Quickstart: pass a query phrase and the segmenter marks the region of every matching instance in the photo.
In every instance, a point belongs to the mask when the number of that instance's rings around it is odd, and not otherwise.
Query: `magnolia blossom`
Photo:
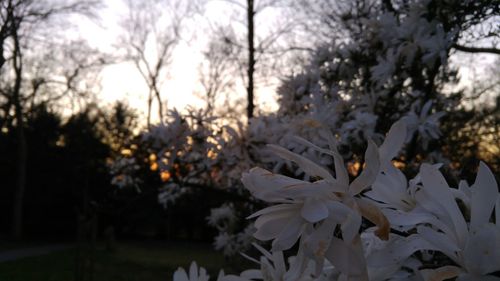
[[[135,190],[140,191],[139,186],[142,182],[136,175],[137,172],[140,168],[136,162],[135,158],[121,157],[112,162],[109,166],[110,173],[113,177],[111,181],[111,184],[121,188],[131,187],[137,189]]]
[[[216,250],[222,250],[225,256],[233,256],[238,254],[244,252],[250,248],[255,239],[253,235],[255,231],[254,225],[250,224],[240,232],[234,233],[230,233],[225,231],[219,232],[219,234],[215,237],[213,245]]]
[[[446,114],[443,112],[438,112],[430,114],[432,104],[432,100],[430,100],[425,103],[420,111],[418,116],[416,112],[415,105],[412,111],[404,118],[408,125],[408,138],[409,140],[416,131],[422,139],[424,148],[427,148],[429,140],[440,138],[441,132],[439,128],[439,119]]]
[[[432,224],[432,227],[423,225],[418,227],[418,233],[438,250],[445,254],[456,263],[459,267],[448,267],[446,271],[451,272],[453,276],[458,276],[458,280],[500,280],[500,278],[487,275],[500,270],[500,197],[494,175],[484,163],[480,163],[478,174],[475,183],[469,188],[462,186],[470,213],[470,223],[466,221],[452,193],[443,176],[435,169],[426,164],[422,165],[421,170],[423,186],[417,194],[417,200],[425,209],[439,218],[437,223]],[[491,222],[491,216],[495,209],[495,223]]]
[[[198,267],[196,262],[192,262],[189,269],[189,274],[183,268],[179,268],[178,270],[174,272],[173,281],[209,281],[209,276],[206,271],[203,267]],[[251,281],[248,279],[243,277],[232,275],[225,275],[223,270],[221,270],[216,280],[219,281]]]
[[[380,227],[375,233],[383,239],[388,239],[389,223],[378,207],[366,199],[355,197],[371,185],[378,176],[381,162],[384,163],[393,157],[400,147],[394,147],[394,142],[404,141],[404,135],[400,136],[400,132],[406,130],[402,122],[394,125],[382,146],[378,148],[370,141],[365,155],[366,165],[361,174],[349,184],[349,177],[342,158],[337,151],[333,137],[330,138],[330,150],[322,149],[300,138],[302,143],[307,144],[319,151],[330,155],[334,158],[335,178],[329,171],[308,159],[277,146],[270,146],[270,149],[283,158],[294,162],[311,177],[320,179],[310,182],[275,174],[260,168],[255,168],[243,175],[242,180],[246,188],[257,198],[272,203],[279,203],[253,214],[250,218],[258,217],[255,223],[257,230],[255,237],[260,240],[273,240],[272,251],[286,250],[292,247],[301,236],[300,244],[306,256],[316,261],[316,275],[321,272],[326,258],[341,272],[341,276],[353,278],[365,278],[367,274],[361,241],[358,233],[361,223],[362,216],[373,222]],[[336,238],[333,234],[337,224],[342,231],[342,239]],[[385,154],[379,158],[379,151]]]
[[[219,207],[211,209],[210,216],[207,217],[208,224],[215,227],[220,231],[228,231],[232,224],[234,224],[237,219],[235,213],[234,207],[230,204],[225,204]]]
[[[259,245],[253,244],[263,255],[259,258],[246,257],[259,264],[261,268],[244,271],[239,276],[219,274],[218,280],[310,281],[343,280],[369,280],[373,281],[404,280],[426,281],[447,279],[456,277],[460,280],[500,280],[493,274],[500,270],[500,197],[494,176],[485,164],[481,163],[475,183],[470,187],[462,181],[457,189],[450,188],[439,171],[440,165],[423,164],[419,173],[410,181],[391,163],[406,142],[407,125],[405,120],[400,120],[392,126],[380,148],[370,141],[366,152],[364,170],[351,182],[342,158],[337,151],[335,139],[331,135],[327,137],[330,149],[324,149],[298,137],[294,139],[301,144],[333,158],[333,172],[302,156],[275,145],[270,145],[269,150],[300,167],[313,181],[307,181],[276,174],[261,168],[254,168],[242,176],[242,182],[255,198],[274,204],[253,214],[248,218],[257,218],[254,225],[257,230],[254,235],[258,240],[273,240],[270,253]],[[192,264],[189,275],[183,270],[179,269],[174,277],[175,281],[208,280],[206,272]],[[450,259],[432,269],[424,268],[425,263],[433,260],[438,251]],[[291,249],[294,244],[298,244],[296,255],[286,260],[282,251]],[[220,244],[230,245],[235,236],[219,236]],[[366,228],[362,227],[362,216],[373,223],[375,227]],[[395,229],[397,233],[390,233],[388,229]],[[462,202],[462,208],[457,204],[457,200]]]

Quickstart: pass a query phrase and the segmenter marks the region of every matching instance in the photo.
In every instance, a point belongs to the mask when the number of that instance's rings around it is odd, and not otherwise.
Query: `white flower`
[[[378,150],[373,142],[369,141],[367,150],[365,155],[366,165],[361,174],[349,184],[349,177],[342,158],[337,151],[332,135],[330,141],[330,150],[322,149],[304,140],[302,142],[323,153],[331,155],[334,159],[336,178],[324,168],[304,157],[277,146],[269,146],[272,151],[287,160],[294,162],[307,174],[314,178],[321,178],[313,182],[308,182],[274,174],[261,168],[255,168],[243,175],[242,180],[245,186],[255,197],[268,202],[280,204],[269,207],[255,213],[249,218],[258,217],[255,223],[257,230],[255,237],[260,240],[273,240],[272,251],[281,251],[291,248],[302,235],[301,244],[304,248],[304,254],[316,262],[316,273],[319,274],[322,270],[325,257],[346,276],[356,276],[360,278],[367,275],[362,248],[358,232],[361,224],[361,215],[378,225],[377,235],[387,240],[389,224],[379,209],[368,201],[354,197],[372,184],[379,172],[379,159]],[[339,225],[342,232],[342,239],[333,237],[334,228]]]
[[[413,106],[413,110],[408,115],[403,118],[408,124],[408,128],[407,141],[413,137],[414,132],[418,132],[423,142],[424,149],[426,149],[429,141],[433,139],[437,139],[441,136],[441,132],[439,128],[439,119],[446,114],[443,112],[437,112],[430,115],[430,111],[432,104],[432,100],[428,100],[424,105],[421,110],[419,116],[416,112],[417,103]]]
[[[209,281],[209,276],[206,271],[203,267],[198,267],[196,262],[192,262],[189,270],[189,274],[182,268],[178,268],[178,270],[174,272],[173,281]],[[221,269],[218,276],[217,281],[251,281],[248,279],[243,277],[232,275],[225,275]]]
[[[234,224],[237,219],[232,204],[225,204],[217,208],[212,208],[210,212],[210,216],[207,217],[208,224],[215,227],[220,231],[228,231],[230,227]]]
[[[481,162],[475,184],[466,192],[470,194],[470,225],[466,222],[460,210],[450,189],[441,173],[427,164],[422,164],[421,173],[423,188],[415,194],[419,204],[439,218],[439,222],[434,223],[432,228],[428,226],[418,226],[418,233],[438,250],[452,259],[459,267],[455,272],[459,280],[496,280],[489,274],[500,270],[500,197],[497,184],[494,176],[485,164]],[[495,208],[496,223],[491,223],[491,216]]]
[[[111,165],[109,165],[110,173],[113,177],[111,181],[111,184],[116,186],[120,188],[124,188],[131,187],[136,188],[140,192],[139,186],[143,181],[136,176],[136,172],[141,168],[137,164],[135,158],[122,157],[117,159],[113,161]]]
[[[361,144],[367,140],[372,139],[379,136],[375,133],[375,129],[377,122],[378,117],[372,113],[360,111],[355,111],[353,119],[344,123],[341,128],[340,131],[342,138],[343,143],[348,143],[353,140],[357,143]]]
[[[189,192],[189,189],[186,187],[182,188],[176,183],[170,182],[165,184],[162,188],[160,188],[158,195],[158,202],[165,208],[167,208],[169,204],[172,204],[185,193]]]
[[[290,257],[288,262],[289,266],[288,267],[282,251],[269,252],[257,244],[253,244],[256,249],[260,251],[262,255],[259,260],[254,259],[245,255],[246,258],[260,265],[260,270],[247,270],[242,272],[241,276],[251,279],[256,279],[266,281],[274,281],[278,280],[287,281],[309,281],[316,280],[312,277],[313,271],[313,264],[304,258],[303,251],[299,248],[297,256]]]
[[[175,281],[207,281],[209,280],[209,276],[206,271],[203,267],[198,268],[196,262],[192,262],[190,266],[189,272],[189,276],[183,268],[179,268],[178,270],[174,272],[173,279]]]

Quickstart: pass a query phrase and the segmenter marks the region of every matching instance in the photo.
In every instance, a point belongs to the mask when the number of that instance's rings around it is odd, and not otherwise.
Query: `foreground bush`
[[[257,218],[254,223],[256,230],[254,237],[262,241],[272,241],[270,251],[254,244],[263,255],[257,259],[250,258],[260,265],[259,269],[243,271],[239,276],[219,274],[217,280],[386,280],[444,280],[457,277],[457,280],[500,280],[497,276],[500,269],[500,198],[495,177],[487,166],[481,162],[474,184],[470,186],[462,180],[457,188],[449,187],[444,177],[439,171],[440,165],[421,164],[419,173],[410,181],[391,161],[398,153],[406,141],[407,126],[405,121],[398,121],[391,128],[381,146],[377,147],[374,142],[369,141],[362,172],[351,182],[333,136],[329,137],[329,151],[302,140],[317,151],[332,157],[335,169],[334,173],[302,156],[272,144],[268,148],[283,159],[293,162],[313,180],[304,181],[273,173],[262,168],[254,168],[242,175],[242,182],[255,198],[274,204],[251,215],[250,219]],[[174,281],[192,280],[209,280],[205,270],[193,263],[188,274],[181,268],[174,275]],[[283,251],[292,250],[295,254],[286,260]]]

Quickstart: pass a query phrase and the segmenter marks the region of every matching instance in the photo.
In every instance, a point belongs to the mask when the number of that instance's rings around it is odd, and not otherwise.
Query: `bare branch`
[[[452,47],[457,50],[459,51],[471,53],[488,53],[500,55],[500,49],[495,48],[491,47],[492,48],[484,47],[476,47],[464,46],[457,44],[453,44]]]

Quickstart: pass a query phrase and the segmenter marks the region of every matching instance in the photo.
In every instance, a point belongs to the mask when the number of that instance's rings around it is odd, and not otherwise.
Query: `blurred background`
[[[359,173],[368,138],[380,145],[390,125],[403,117],[410,124],[406,147],[395,161],[408,177],[417,175],[419,162],[442,163],[449,185],[456,186],[461,179],[473,182],[479,161],[484,160],[498,178],[500,171],[500,25],[500,6],[497,1],[315,0],[39,0],[0,0],[0,280],[169,280],[174,270],[195,260],[207,267],[213,277],[221,266],[229,273],[247,267],[238,252],[252,253],[253,229],[244,218],[263,205],[245,191],[240,181],[241,174],[255,165],[300,178],[308,176],[291,164],[267,153],[265,144],[276,143],[329,167],[332,162],[292,138],[299,135],[319,146],[329,147],[323,130],[333,133],[352,177]]]

